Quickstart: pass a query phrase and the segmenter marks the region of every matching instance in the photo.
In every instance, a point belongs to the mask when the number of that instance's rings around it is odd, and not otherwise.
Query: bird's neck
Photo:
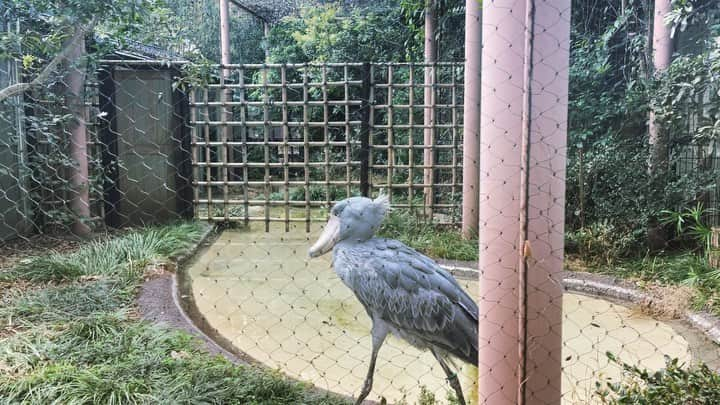
[[[347,239],[337,243],[333,249],[333,267],[335,272],[343,281],[347,283],[352,275],[352,272],[360,268],[365,260],[367,260],[367,255],[372,253],[365,248],[367,243],[373,239],[362,240],[354,239]]]

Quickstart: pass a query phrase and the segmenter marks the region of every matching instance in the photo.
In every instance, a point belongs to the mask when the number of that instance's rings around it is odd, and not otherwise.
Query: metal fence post
[[[361,145],[359,157],[360,163],[360,189],[363,196],[370,197],[370,185],[369,181],[370,175],[369,171],[370,167],[369,157],[370,119],[371,119],[370,108],[372,101],[370,98],[371,83],[370,70],[370,63],[363,63],[362,68],[361,108],[360,121],[360,141]]]

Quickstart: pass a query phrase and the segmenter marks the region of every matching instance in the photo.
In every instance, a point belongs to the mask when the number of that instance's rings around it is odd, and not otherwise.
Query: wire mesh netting
[[[179,274],[182,303],[201,328],[245,361],[344,396],[357,397],[374,365],[370,400],[398,403],[458,402],[455,373],[468,403],[603,403],[602,388],[625,378],[622,362],[655,371],[665,366],[668,358],[720,368],[720,350],[704,333],[717,328],[709,315],[693,313],[687,287],[659,285],[567,270],[564,242],[570,2],[495,1],[484,10],[482,26],[479,7],[466,10],[468,24],[476,25],[466,62],[398,63],[352,62],[208,65],[175,58],[164,60],[152,49],[122,50],[99,60],[66,66],[48,80],[52,85],[27,90],[0,102],[0,265],[2,272],[66,243],[87,228],[99,233],[180,220],[208,221],[219,230]],[[308,258],[308,250],[316,243],[342,243],[341,236],[324,237],[339,207],[370,213],[384,203],[388,199],[387,221],[402,221],[395,235],[418,250],[382,238],[362,253]],[[0,59],[0,89],[22,82],[22,68],[19,59]],[[380,348],[376,366],[371,356],[381,334],[372,324],[386,322],[394,337]],[[362,291],[346,274],[359,269],[385,283],[367,284]],[[468,365],[454,351],[479,352],[477,366]],[[438,299],[415,307],[395,295]],[[686,147],[687,161],[708,157],[697,147]],[[419,331],[442,342],[434,346],[418,341]],[[469,217],[472,225],[466,242],[459,236]],[[693,171],[706,163],[689,163],[676,171]],[[417,348],[443,349],[459,358],[446,364],[445,352]],[[359,224],[375,232],[381,225],[363,220]],[[374,312],[369,295],[388,313]],[[18,24],[6,21],[3,30],[18,30]],[[477,171],[478,184],[465,181]]]

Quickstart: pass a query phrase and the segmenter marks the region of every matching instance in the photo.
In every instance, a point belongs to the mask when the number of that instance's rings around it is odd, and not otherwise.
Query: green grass
[[[38,334],[36,330],[15,336],[3,344],[14,352],[11,358],[0,358],[13,372],[0,375],[0,396],[10,403],[94,403],[111,404],[144,403],[190,404],[199,403],[289,404],[304,403],[339,403],[337,399],[323,397],[308,392],[303,385],[289,381],[278,373],[264,371],[248,366],[237,366],[220,357],[211,356],[201,350],[195,340],[186,334],[166,330],[126,319],[121,315],[106,314],[75,321],[64,327]]]
[[[50,286],[42,289],[21,293],[12,294],[0,303],[0,320],[6,320],[11,319],[13,324],[29,326],[44,323],[62,322],[97,313],[104,313],[120,310],[131,298],[131,294],[116,282],[103,280],[79,284],[81,283],[59,286]]]
[[[682,285],[691,287],[694,292],[692,303],[692,309],[708,311],[716,315],[720,315],[720,270],[710,266],[704,257],[693,253],[680,253],[649,255],[641,258],[617,260],[611,264],[587,264],[582,270],[609,275],[623,279],[640,281],[641,285],[645,283],[663,285]]]
[[[305,385],[291,381],[279,374],[249,366],[238,366],[202,350],[198,341],[190,335],[142,322],[132,317],[134,292],[141,278],[142,264],[176,254],[201,237],[202,228],[191,223],[132,232],[111,240],[90,243],[74,253],[64,255],[53,253],[46,256],[32,258],[4,276],[10,287],[0,298],[0,404],[93,404],[186,404],[209,403],[248,404],[333,404],[346,403],[342,399],[319,394]],[[62,280],[61,284],[45,283]],[[29,289],[26,281],[34,282]]]
[[[125,279],[135,279],[143,266],[155,259],[170,255],[176,251],[180,251],[199,238],[203,230],[198,224],[188,223],[171,226],[153,228],[131,233],[106,241],[92,241],[74,253],[62,254],[53,252],[48,255],[30,258],[23,261],[11,271],[0,273],[0,281],[25,280],[36,282],[73,280],[83,276],[99,275],[108,276],[120,276]]]
[[[396,239],[431,257],[436,258],[469,261],[476,261],[478,257],[478,242],[476,238],[470,239],[464,239],[457,228],[441,227],[428,223],[406,211],[391,211],[378,232],[378,236]]]

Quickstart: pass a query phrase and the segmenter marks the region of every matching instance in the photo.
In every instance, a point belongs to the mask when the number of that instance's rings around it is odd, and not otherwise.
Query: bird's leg
[[[458,401],[461,405],[465,405],[465,401],[460,383],[456,373],[452,371],[442,356],[438,354],[436,350],[431,350],[433,354],[443,369],[447,377],[448,382],[455,391]]]
[[[383,343],[388,333],[388,329],[383,321],[376,321],[373,318],[373,324],[371,332],[372,338],[372,352],[368,372],[361,391],[354,405],[360,405],[369,394],[371,392],[376,361],[379,350]]]

